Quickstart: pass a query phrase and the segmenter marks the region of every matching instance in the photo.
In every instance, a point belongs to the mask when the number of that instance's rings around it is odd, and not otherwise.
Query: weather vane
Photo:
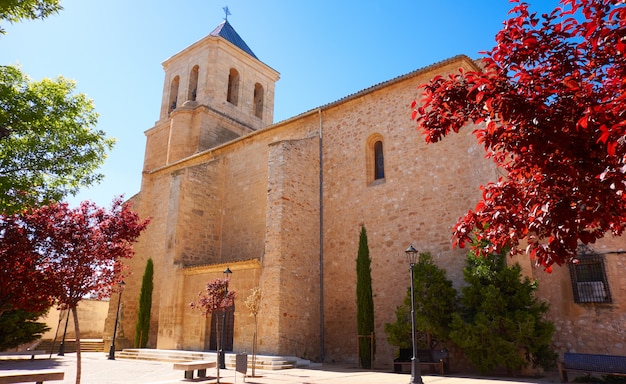
[[[223,7],[224,13],[225,11],[225,16],[224,20],[228,21],[227,20],[228,16],[232,14],[229,11],[228,6],[224,6],[226,7]]]

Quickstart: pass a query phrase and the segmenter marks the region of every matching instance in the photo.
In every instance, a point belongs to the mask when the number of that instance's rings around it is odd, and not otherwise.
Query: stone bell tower
[[[165,78],[159,119],[154,126],[146,132],[147,139],[144,171],[155,169],[217,146],[270,125],[273,121],[275,83],[279,78],[278,72],[261,62],[234,29],[226,18],[209,35],[166,60],[163,64]]]
[[[137,316],[141,277],[148,258],[153,258],[155,274],[149,346],[170,349],[184,347],[182,320],[189,311],[188,304],[182,297],[185,281],[182,270],[189,265],[219,263],[223,255],[229,252],[222,237],[222,217],[224,192],[217,176],[226,172],[221,162],[211,161],[210,151],[241,136],[248,135],[271,125],[273,121],[275,83],[279,78],[279,73],[260,61],[226,19],[209,34],[163,62],[165,76],[159,117],[154,126],[145,131],[146,143],[141,191],[130,199],[135,210],[143,217],[151,217],[151,224],[134,246],[136,255],[126,263],[132,273],[127,280],[122,304],[124,329],[134,329]],[[111,304],[105,328],[105,338],[109,340],[113,332],[116,306]],[[132,334],[125,345],[119,337],[119,346],[128,347],[132,344]],[[194,159],[204,154],[205,158],[200,165],[194,163]],[[246,202],[258,204],[257,200],[251,199]]]

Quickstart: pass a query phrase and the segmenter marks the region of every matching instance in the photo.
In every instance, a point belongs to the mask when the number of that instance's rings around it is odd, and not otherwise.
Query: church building
[[[418,87],[436,75],[481,70],[474,59],[460,55],[402,75],[280,122],[273,122],[274,90],[280,74],[257,57],[226,19],[208,35],[163,62],[165,77],[159,117],[154,126],[145,131],[146,145],[140,192],[129,200],[141,217],[151,217],[151,223],[135,245],[136,256],[127,262],[130,271],[121,302],[123,336],[118,334],[117,346],[132,347],[143,271],[149,257],[155,263],[149,348],[203,351],[216,350],[215,316],[205,317],[189,305],[208,282],[221,277],[227,268],[231,271],[229,289],[236,293],[234,310],[227,315],[224,350],[251,353],[255,324],[244,302],[254,287],[261,287],[262,297],[258,320],[258,354],[297,356],[314,361],[357,363],[356,264],[361,226],[367,229],[370,256],[375,320],[376,366],[389,367],[398,350],[387,342],[383,325],[395,321],[395,308],[403,302],[411,279],[404,251],[409,245],[431,254],[435,263],[444,268],[457,289],[463,284],[466,250],[451,247],[451,230],[458,218],[474,207],[481,196],[479,186],[495,180],[500,175],[472,134],[472,125],[436,144],[426,144],[411,119],[411,101],[418,97]],[[527,257],[516,257],[526,274],[539,280],[539,297],[550,302],[550,319],[556,323],[555,348],[559,353],[566,351],[626,355],[626,238],[609,238],[586,249],[578,267],[556,267],[552,275],[532,267]],[[104,337],[111,337],[118,298],[112,297]]]

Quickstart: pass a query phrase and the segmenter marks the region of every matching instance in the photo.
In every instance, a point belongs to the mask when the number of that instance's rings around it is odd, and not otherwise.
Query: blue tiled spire
[[[258,60],[256,56],[227,20],[224,20],[221,24],[216,27],[210,34],[212,36],[218,36],[223,38],[230,42],[242,50]]]

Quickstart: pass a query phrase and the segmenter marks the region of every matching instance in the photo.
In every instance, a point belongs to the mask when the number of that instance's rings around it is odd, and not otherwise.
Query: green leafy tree
[[[447,277],[446,271],[438,266],[433,262],[432,257],[429,253],[420,253],[418,263],[414,266],[415,314],[416,330],[419,334],[417,347],[421,349],[433,349],[438,342],[448,340],[453,313],[455,311],[457,292],[452,283]],[[400,348],[411,348],[411,297],[409,286],[403,304],[397,307],[395,312],[396,322],[385,324],[385,331],[389,343]]]
[[[533,294],[538,285],[527,277],[522,278],[520,264],[506,266],[506,254],[477,257],[474,253],[470,253],[467,259],[467,265],[463,271],[465,280],[468,285],[462,288],[460,301],[461,311],[453,315],[451,338],[464,352],[476,368],[484,374],[499,368],[506,368],[510,375],[532,363],[533,367],[552,368],[556,360],[556,355],[550,347],[555,328],[553,324],[543,318],[548,309],[547,304],[538,300]]]
[[[154,268],[152,259],[150,257],[147,261],[142,281],[142,284],[140,292],[139,301],[138,317],[136,325],[134,344],[135,348],[145,348],[148,342],[150,325],[150,315],[152,302],[153,282],[153,278]]]
[[[408,349],[412,347],[411,340],[411,334],[412,330],[411,325],[411,318],[410,295],[409,293],[409,297],[405,299],[403,304],[397,307],[396,306],[395,315],[396,321],[392,323],[386,323],[384,326],[384,330],[387,336],[387,340],[390,344],[398,347],[401,349]]]
[[[12,23],[20,21],[23,19],[28,19],[32,20],[45,18],[61,10],[60,0],[2,0],[0,3],[0,21],[7,21]],[[0,34],[5,34],[6,32],[0,24]]]
[[[370,336],[374,331],[374,308],[372,290],[371,267],[371,261],[369,253],[366,230],[364,226],[361,228],[358,253],[356,265],[357,271],[357,284],[356,288],[357,302],[357,324],[359,336]],[[359,354],[361,366],[368,369],[372,368],[372,352],[374,339],[363,337],[359,337]]]
[[[11,214],[32,206],[37,206],[58,201],[69,195],[75,195],[79,189],[99,182],[104,176],[95,172],[104,162],[107,152],[113,148],[114,139],[105,137],[105,132],[94,129],[98,116],[94,109],[93,102],[83,94],[74,94],[75,83],[62,77],[52,80],[32,81],[15,66],[0,66],[0,212]]]
[[[30,312],[23,310],[12,310],[4,312],[0,316],[0,351],[18,347],[24,344],[31,343],[41,338],[43,334],[50,329],[45,323],[36,322],[38,319],[47,312]]]

